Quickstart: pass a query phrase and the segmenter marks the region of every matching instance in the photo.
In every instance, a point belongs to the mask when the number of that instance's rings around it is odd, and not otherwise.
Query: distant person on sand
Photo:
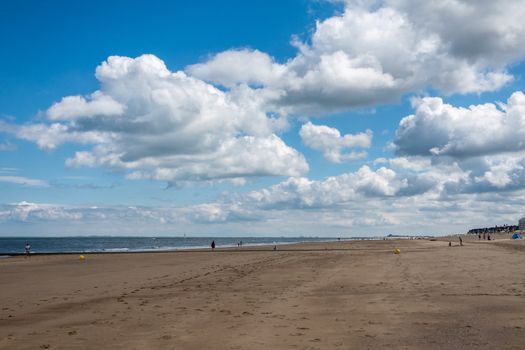
[[[212,250],[214,250],[216,245],[214,240],[212,240],[211,245]]]
[[[481,238],[481,234],[478,234],[478,240],[482,239]]]
[[[30,255],[31,247],[29,243],[26,243],[25,246],[25,255],[28,256]]]
[[[490,242],[491,238],[490,233],[488,233],[487,237],[487,241],[488,239]]]
[[[463,242],[461,236],[459,236],[460,247],[461,246],[463,246]]]

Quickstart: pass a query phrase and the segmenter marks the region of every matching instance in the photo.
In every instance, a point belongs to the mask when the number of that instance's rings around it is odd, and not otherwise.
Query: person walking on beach
[[[30,253],[31,247],[29,243],[26,243],[25,246],[25,253],[26,257],[30,256]]]
[[[463,242],[461,236],[459,236],[460,247],[461,246],[463,246]]]
[[[216,245],[214,240],[212,240],[211,245],[212,250],[214,250]]]

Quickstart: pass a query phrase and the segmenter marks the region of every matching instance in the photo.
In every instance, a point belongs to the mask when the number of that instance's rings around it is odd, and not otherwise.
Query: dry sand
[[[370,241],[294,246],[294,249],[329,248],[315,251],[257,251],[90,255],[82,262],[70,255],[19,257],[0,260],[0,349],[369,349],[523,349],[525,341],[525,247],[520,241],[468,242],[462,248],[456,245],[451,248],[444,241],[400,240],[396,241]],[[401,247],[400,256],[392,253],[393,247]]]

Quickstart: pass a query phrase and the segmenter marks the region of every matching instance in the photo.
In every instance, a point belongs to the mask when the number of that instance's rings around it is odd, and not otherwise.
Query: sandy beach
[[[516,241],[469,241],[463,246],[448,247],[448,242],[420,240],[393,240],[305,244],[290,246],[291,250],[248,250],[135,254],[89,254],[83,262],[75,255],[55,255],[0,259],[0,349],[350,349],[522,349],[525,329],[525,245]],[[391,252],[396,246],[402,250],[399,256]]]

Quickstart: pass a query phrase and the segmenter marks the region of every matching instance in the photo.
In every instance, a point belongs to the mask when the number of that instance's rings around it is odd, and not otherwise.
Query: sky
[[[465,232],[472,228],[516,223],[525,213],[525,0],[457,0],[445,1],[389,0],[190,1],[20,1],[0,2],[0,236],[136,235],[141,236],[306,236],[333,237],[378,236],[390,234],[437,235]]]

